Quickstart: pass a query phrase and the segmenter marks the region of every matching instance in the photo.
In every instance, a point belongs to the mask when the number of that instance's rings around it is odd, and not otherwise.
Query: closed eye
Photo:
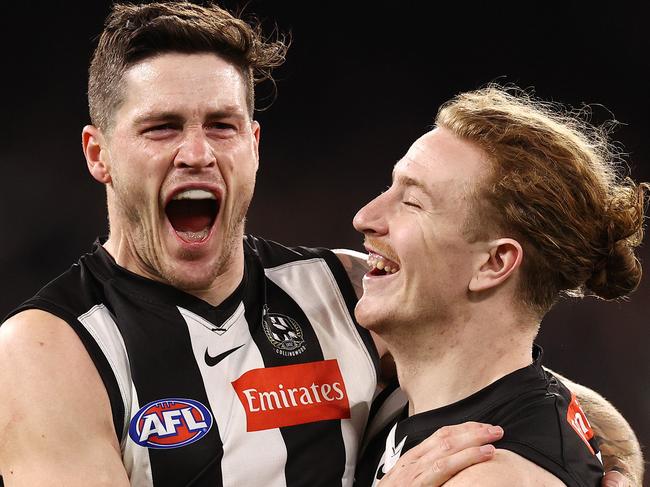
[[[402,203],[407,206],[408,206],[420,209],[422,208],[419,204],[409,201],[403,201]]]
[[[216,122],[211,122],[206,125],[206,133],[214,137],[221,138],[228,138],[236,135],[239,131],[238,125],[231,123],[214,121]]]
[[[152,133],[165,131],[170,130],[174,130],[178,128],[173,124],[169,123],[164,123],[166,124],[160,124],[147,127],[142,130],[143,133]]]
[[[208,128],[225,129],[236,129],[236,127],[232,124],[221,122],[213,122],[208,125]]]

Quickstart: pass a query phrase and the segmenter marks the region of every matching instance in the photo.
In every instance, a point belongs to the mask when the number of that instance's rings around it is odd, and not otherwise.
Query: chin
[[[384,306],[374,306],[370,303],[364,302],[363,299],[357,303],[354,313],[357,321],[362,327],[377,333],[381,333],[386,330],[387,326],[391,323],[390,313],[387,313]]]

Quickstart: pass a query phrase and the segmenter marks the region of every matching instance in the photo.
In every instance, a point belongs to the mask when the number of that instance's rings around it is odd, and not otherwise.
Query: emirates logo
[[[236,380],[232,384],[246,413],[247,421],[247,431],[257,431],[333,419],[350,418],[350,408],[346,387],[337,362],[334,359],[300,364],[250,370]]]

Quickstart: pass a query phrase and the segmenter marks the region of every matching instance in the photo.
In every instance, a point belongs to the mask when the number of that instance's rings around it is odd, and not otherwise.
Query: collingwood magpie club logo
[[[293,319],[285,315],[274,313],[269,313],[264,318],[262,322],[265,333],[270,343],[274,346],[276,353],[288,357],[296,356],[304,352],[306,348],[302,330],[298,323]]]

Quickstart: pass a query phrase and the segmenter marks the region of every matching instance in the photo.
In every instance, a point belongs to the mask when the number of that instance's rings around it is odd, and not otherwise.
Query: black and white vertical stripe
[[[235,293],[217,308],[173,288],[138,277],[118,267],[101,247],[18,309],[42,308],[65,319],[75,328],[97,366],[108,391],[124,462],[133,487],[200,486],[351,486],[361,439],[376,386],[377,356],[367,334],[356,325],[350,311],[354,303],[353,291],[336,256],[324,250],[286,248],[277,244],[249,237],[245,243],[246,269],[244,280]],[[250,370],[330,360],[336,360],[344,381],[352,413],[349,419],[320,421],[258,431],[246,432],[246,413],[231,383]],[[187,398],[199,401],[210,409],[215,422],[207,435],[197,442],[175,449],[148,449],[137,444],[127,435],[130,420],[144,404],[170,398]],[[263,304],[273,312],[288,316],[300,324],[306,349],[293,357],[278,353],[268,339],[261,325]],[[206,364],[206,350],[211,357],[239,347],[214,366]]]

